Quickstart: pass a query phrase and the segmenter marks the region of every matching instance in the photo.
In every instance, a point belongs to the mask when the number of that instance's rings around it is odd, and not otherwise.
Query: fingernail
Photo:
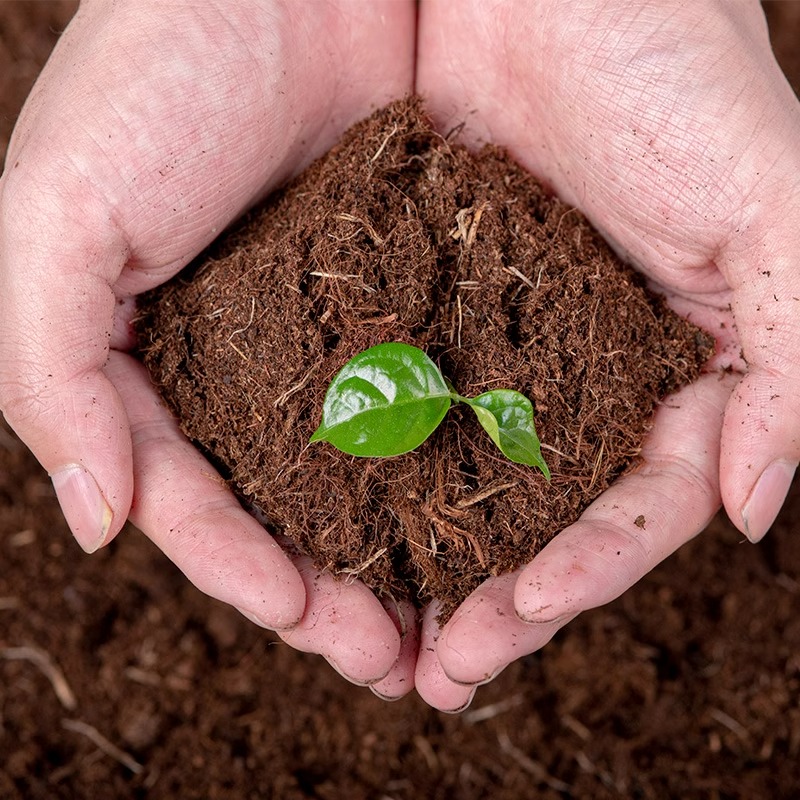
[[[382,693],[376,689],[374,685],[369,685],[368,687],[375,696],[383,701],[391,703],[396,702],[401,699],[402,699],[402,695],[394,696],[387,695]]]
[[[251,622],[260,627],[271,630],[272,628],[267,624],[255,613],[238,606],[234,606],[239,613]]]
[[[552,604],[547,605],[537,606],[529,610],[516,610],[517,617],[523,622],[527,624],[559,624],[567,620],[571,612],[554,613]]]
[[[753,543],[760,541],[772,525],[785,499],[795,474],[797,463],[782,459],[778,459],[770,464],[759,477],[742,510],[742,515],[746,536]]]
[[[475,679],[463,680],[452,677],[446,670],[444,670],[445,674],[449,681],[459,686],[466,688],[475,688],[490,683],[506,668],[507,664],[506,664],[485,673],[484,676],[476,680]]]
[[[278,626],[273,623],[267,622],[256,613],[238,606],[234,606],[239,613],[251,622],[267,630],[275,632],[280,632],[289,631],[296,627],[297,622],[287,625]]]
[[[357,686],[364,687],[379,682],[387,676],[383,675],[374,679],[365,680],[361,679],[356,679],[343,670],[333,658],[325,655],[323,656],[330,666],[342,677],[349,682]]]
[[[88,553],[92,553],[99,549],[105,541],[113,519],[113,512],[103,496],[95,480],[89,471],[76,463],[63,468],[51,476],[52,481],[61,507],[68,524],[80,546]]]
[[[475,696],[477,690],[477,686],[475,686],[470,693],[465,703],[457,708],[453,709],[442,709],[441,712],[446,714],[453,715],[461,713],[467,709],[471,704]]]

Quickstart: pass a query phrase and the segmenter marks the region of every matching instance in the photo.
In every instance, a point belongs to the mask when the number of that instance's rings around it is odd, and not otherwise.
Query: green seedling
[[[549,481],[550,471],[541,454],[541,447],[534,425],[532,404],[523,394],[509,389],[495,389],[469,399],[458,394],[433,361],[420,349],[403,343],[391,342],[374,346],[358,354],[346,364],[333,379],[324,399],[321,423],[311,438],[311,442],[326,441],[345,453],[363,457],[386,457],[398,455],[414,450],[428,438],[438,426],[453,403],[464,403],[473,409],[479,422],[503,454],[513,462],[537,467]]]

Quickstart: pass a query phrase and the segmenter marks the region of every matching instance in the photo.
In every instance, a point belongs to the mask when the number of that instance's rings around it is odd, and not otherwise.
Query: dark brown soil
[[[197,261],[192,270],[142,299],[138,327],[145,364],[188,435],[213,457],[242,499],[259,510],[276,532],[290,536],[318,565],[398,597],[409,594],[421,604],[436,597],[446,615],[489,575],[509,571],[530,560],[546,541],[571,522],[636,457],[656,401],[697,376],[714,342],[646,292],[577,211],[562,204],[497,149],[486,148],[476,155],[433,131],[417,100],[404,100],[350,129],[340,144]],[[362,349],[384,341],[405,341],[425,349],[462,394],[472,396],[498,386],[517,389],[532,399],[553,480],[503,458],[468,411],[452,410],[436,433],[415,452],[389,459],[358,459],[307,441],[319,422],[325,389],[336,372]]]
[[[107,549],[88,559],[70,538],[43,471],[0,421],[0,798],[11,800],[66,798],[226,798],[447,800],[503,800],[712,798],[716,800],[790,800],[800,793],[797,764],[800,753],[800,485],[796,484],[773,529],[761,544],[752,548],[721,518],[616,602],[573,621],[543,652],[517,663],[479,693],[471,711],[454,718],[432,711],[413,696],[391,706],[344,682],[318,658],[295,652],[226,608],[197,592],[143,536],[129,528]],[[0,96],[0,155],[17,108],[72,7],[70,3],[0,3],[0,76],[15,75]],[[800,28],[800,3],[771,4],[771,23],[787,47],[778,56],[794,57]],[[68,688],[38,667],[36,660],[57,667]]]

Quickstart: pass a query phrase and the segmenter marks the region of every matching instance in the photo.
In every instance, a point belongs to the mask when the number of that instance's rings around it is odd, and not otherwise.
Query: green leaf
[[[357,456],[394,456],[413,450],[429,437],[442,420],[451,404],[450,391],[437,365],[420,349],[403,343],[391,342],[377,345],[362,352],[349,361],[334,378],[326,394],[323,405],[322,422],[311,438],[311,442],[326,441],[346,453]]]
[[[473,408],[480,423],[498,447],[511,461],[536,467],[550,480],[550,471],[541,454],[541,447],[534,425],[532,404],[523,394],[509,389],[497,389],[482,394],[472,399],[460,398]]]

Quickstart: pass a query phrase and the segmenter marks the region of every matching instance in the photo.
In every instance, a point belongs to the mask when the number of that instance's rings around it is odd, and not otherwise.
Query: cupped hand
[[[425,614],[419,648],[413,608],[384,609],[361,584],[338,585],[300,558],[293,563],[239,506],[165,413],[137,363],[122,352],[132,344],[128,325],[135,295],[171,277],[245,208],[330,145],[348,124],[412,86],[413,5],[390,2],[351,6],[236,2],[122,7],[96,0],[84,3],[31,96],[14,135],[0,192],[0,408],[51,474],[76,539],[90,552],[111,540],[128,515],[206,592],[231,603],[299,648],[321,653],[342,672],[386,697],[399,697],[416,681],[423,696],[440,709],[456,710],[511,660],[544,644],[568,618],[616,596],[704,526],[723,498],[731,518],[754,541],[764,534],[782,501],[798,459],[797,298],[798,106],[770,54],[763,20],[755,3],[659,4],[523,2],[449,4],[432,0],[421,5],[417,89],[425,94],[443,130],[466,118],[473,140],[494,140],[588,215],[623,254],[644,271],[680,311],[721,336],[718,366],[734,367],[737,375],[708,375],[660,409],[640,470],[619,482],[521,572],[486,582],[439,632],[432,607]]]
[[[436,1],[421,4],[417,84],[443,131],[465,119],[472,142],[491,141],[501,145],[565,200],[582,209],[620,253],[643,272],[677,310],[718,337],[718,354],[706,375],[660,407],[639,468],[616,483],[519,573],[487,581],[462,605],[441,632],[428,615],[416,675],[417,689],[434,706],[451,711],[467,704],[476,685],[491,679],[513,660],[544,645],[562,625],[584,610],[611,601],[704,527],[722,502],[733,523],[753,542],[764,536],[783,502],[800,456],[800,150],[800,107],[772,55],[762,11],[755,1],[660,2],[631,4],[622,0],[595,0],[566,4],[551,0],[534,4],[513,0],[493,4],[491,14],[480,0],[452,4]]]
[[[238,504],[211,467],[190,445],[161,405],[140,366],[124,352],[133,344],[129,327],[135,296],[172,277],[247,207],[332,144],[349,124],[412,88],[414,6],[385,0],[354,8],[349,2],[290,3],[243,0],[116,3],[105,0],[84,0],[37,83],[15,128],[0,189],[0,409],[51,476],[67,520],[78,542],[90,553],[112,540],[129,516],[203,591],[233,605],[302,648],[321,653],[356,681],[371,682],[409,670],[395,663],[401,642],[395,620],[362,585],[344,586],[312,575],[304,561],[294,562]]]

